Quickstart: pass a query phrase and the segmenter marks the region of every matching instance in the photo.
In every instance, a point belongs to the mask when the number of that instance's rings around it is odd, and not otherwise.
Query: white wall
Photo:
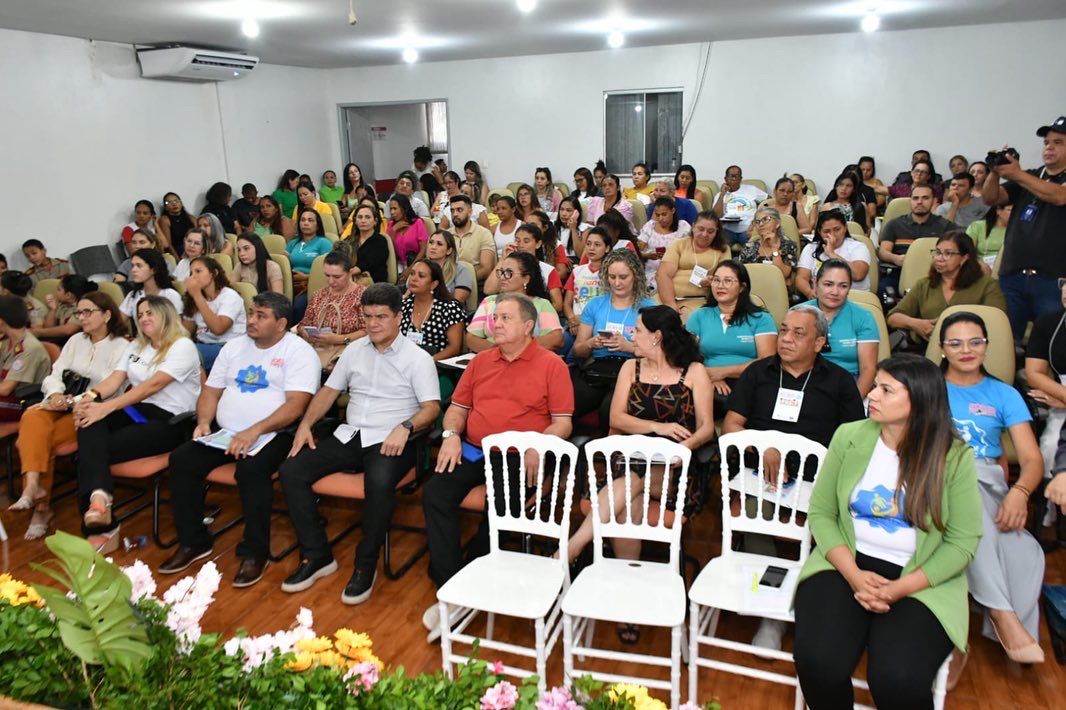
[[[237,192],[241,183],[251,180],[267,193],[272,190],[282,169],[289,167],[320,174],[337,156],[335,109],[324,102],[324,72],[262,65],[248,78],[220,85],[141,80],[132,47],[0,29],[0,134],[3,138],[0,201],[7,219],[0,247],[13,269],[26,265],[18,246],[27,238],[40,237],[55,255],[63,255],[83,246],[116,241],[121,226],[131,220],[133,202],[144,197],[159,205],[165,191],[177,191],[187,203],[200,207],[204,190],[214,181],[227,179]]]
[[[1061,87],[1066,86],[1066,69],[1059,56],[1066,20],[911,31],[763,39],[713,43],[706,82],[685,140],[683,157],[705,178],[720,180],[727,164],[741,163],[747,176],[771,181],[785,171],[799,171],[815,180],[823,194],[841,167],[865,152],[876,156],[883,180],[908,167],[910,154],[917,146],[930,148],[939,171],[957,151],[976,161],[991,147],[1009,142],[1019,147],[1026,165],[1039,164],[1039,144],[1034,129],[1064,112]],[[327,85],[330,103],[416,100],[436,97],[449,99],[452,163],[479,160],[492,187],[531,178],[535,165],[551,166],[556,180],[570,181],[576,167],[591,166],[603,153],[603,91],[683,87],[687,113],[694,97],[699,44],[596,52],[331,70]]]
[[[401,172],[412,168],[412,152],[415,147],[426,144],[427,138],[426,108],[424,103],[414,103],[371,107],[354,109],[366,117],[369,127],[385,127],[384,140],[371,140],[373,160],[373,173],[376,179],[393,179]]]

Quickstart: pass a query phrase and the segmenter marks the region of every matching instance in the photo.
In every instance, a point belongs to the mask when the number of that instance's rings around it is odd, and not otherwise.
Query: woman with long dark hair
[[[186,293],[183,297],[182,324],[196,340],[198,349],[206,371],[210,371],[215,359],[225,343],[245,334],[247,320],[245,303],[240,294],[230,287],[228,277],[219,263],[210,257],[201,257],[192,262],[190,275],[185,282]]]
[[[388,237],[382,234],[379,207],[372,201],[364,198],[356,207],[350,223],[353,227],[352,231],[334,245],[334,249],[346,251],[351,259],[353,275],[368,274],[373,282],[390,282],[395,275],[388,273]]]
[[[985,305],[1007,310],[1005,298],[996,281],[982,272],[972,239],[961,231],[952,231],[941,236],[932,252],[933,260],[927,277],[921,279],[887,315],[888,327],[908,330],[923,342],[928,340],[940,315],[950,305]]]
[[[475,161],[470,160],[464,164],[464,170],[465,182],[473,188],[476,198],[476,202],[483,205],[487,205],[489,201],[489,190],[482,175],[479,164]]]
[[[697,215],[690,234],[671,243],[662,258],[656,273],[657,288],[660,300],[663,304],[679,312],[684,320],[705,301],[710,287],[710,274],[719,262],[729,258],[730,249],[718,216],[713,211],[707,210]]]
[[[168,192],[164,196],[160,215],[156,221],[157,232],[161,242],[170,246],[178,256],[182,255],[184,237],[187,231],[195,228],[196,218],[186,210],[180,196],[173,192]]]
[[[819,269],[821,264],[831,259],[841,259],[847,262],[851,270],[853,279],[852,288],[856,290],[870,291],[869,275],[871,255],[866,245],[851,237],[848,231],[846,218],[838,209],[819,213],[814,230],[814,242],[805,246],[800,255],[796,271],[795,288],[798,293],[807,298],[815,298],[813,278]]]
[[[971,595],[985,610],[984,635],[999,642],[1010,659],[1020,663],[1041,663],[1045,658],[1039,644],[1039,599],[1044,576],[1044,550],[1025,528],[1029,499],[1043,478],[1043,460],[1032,429],[1030,412],[1017,390],[987,373],[983,365],[990,342],[986,325],[981,317],[963,310],[945,318],[941,328],[942,369],[947,383],[948,400],[955,426],[976,457],[977,477],[983,512],[983,534],[967,573]],[[1021,472],[1016,482],[1011,486],[999,461],[1004,453],[1000,438],[1008,433],[1018,456]]]
[[[568,257],[579,260],[583,257],[585,235],[592,225],[584,222],[581,201],[572,195],[561,199],[559,209],[554,224],[559,244],[563,246]]]
[[[403,194],[395,193],[390,198],[388,205],[390,217],[386,233],[392,238],[398,266],[401,270],[401,282],[406,280],[407,267],[415,260],[424,256],[428,234],[425,224],[417,215],[409,199]]]
[[[1008,204],[1000,206],[990,206],[983,218],[971,223],[966,229],[966,234],[973,239],[982,270],[987,275],[991,275],[991,270],[1003,245],[1007,226],[1012,210],[1012,204]]]
[[[637,238],[639,255],[644,262],[646,277],[651,288],[655,289],[656,272],[667,249],[673,242],[688,235],[691,231],[691,225],[686,221],[679,219],[675,199],[671,197],[659,197],[653,203],[652,218],[645,224]]]
[[[603,195],[592,172],[588,168],[582,167],[574,172],[575,189],[570,194],[571,197],[579,199],[587,199]]]
[[[287,215],[292,214],[298,205],[298,199],[296,191],[299,184],[300,174],[296,171],[292,169],[288,169],[280,176],[277,187],[272,194],[272,196],[282,209],[282,213]]]
[[[854,173],[846,172],[839,175],[834,184],[834,190],[822,205],[821,211],[837,210],[843,214],[846,221],[856,222],[863,228],[864,232],[868,232],[866,206],[860,201],[859,190],[859,183]]]
[[[169,272],[167,263],[161,253],[155,249],[144,248],[136,251],[131,257],[130,276],[131,289],[119,307],[120,312],[132,322],[135,316],[137,303],[146,296],[160,296],[172,303],[177,313],[182,307],[181,295],[173,288],[173,280]]]
[[[554,213],[558,212],[560,202],[563,197],[562,192],[554,185],[551,170],[547,167],[538,167],[535,171],[535,179],[534,184],[535,196],[539,204],[539,209],[545,212],[549,212]]]
[[[296,226],[294,221],[283,213],[283,208],[273,196],[262,196],[259,202],[259,212],[253,228],[257,235],[264,236],[271,234],[278,234],[288,240],[294,237],[296,233]]]
[[[534,188],[530,184],[523,183],[516,188],[515,193],[516,208],[515,215],[522,222],[526,221],[531,214],[540,208]]]
[[[675,173],[674,182],[675,192],[674,197],[695,200],[703,204],[706,196],[702,190],[697,187],[697,175],[694,167],[687,164],[682,164]]]
[[[238,219],[230,204],[233,194],[231,186],[224,182],[215,182],[205,193],[205,205],[200,215],[213,214],[218,218],[224,229],[224,233],[237,233],[241,231]]]
[[[632,225],[633,214],[631,205],[623,196],[619,178],[612,174],[606,174],[600,185],[603,196],[590,198],[587,206],[588,220],[594,223],[604,214],[613,209],[620,213]]]
[[[280,266],[272,260],[266,246],[258,235],[251,232],[246,232],[238,237],[237,244],[237,257],[238,265],[234,268],[231,280],[235,283],[243,282],[252,284],[258,293],[269,291],[284,293],[284,278]]]
[[[943,375],[933,362],[915,355],[900,355],[879,363],[874,389],[869,394],[869,419],[839,426],[811,494],[807,523],[816,544],[801,571],[795,595],[795,664],[805,701],[812,710],[851,708],[854,702],[852,675],[863,653],[867,655],[867,679],[877,708],[931,709],[933,679],[953,647],[961,651],[967,648],[969,611],[965,570],[974,556],[982,532],[981,509],[973,451],[960,439],[953,425]]]
[[[531,254],[520,251],[514,251],[499,261],[496,270],[500,293],[516,292],[523,293],[532,300],[538,313],[538,321],[533,330],[533,335],[543,347],[557,351],[563,347],[563,333],[558,314],[551,303],[537,258]],[[466,347],[474,353],[493,347],[495,341],[493,335],[497,294],[484,298],[470,321],[465,338]]]
[[[745,266],[737,261],[731,259],[719,262],[711,273],[709,281],[710,289],[705,305],[692,314],[685,327],[697,337],[706,368],[717,393],[723,396],[729,395],[732,386],[747,367],[754,361],[775,354],[777,342],[777,327],[771,315],[752,301],[750,277]]]
[[[409,338],[432,356],[434,360],[442,360],[459,355],[462,351],[466,312],[462,304],[454,299],[444,283],[444,274],[438,263],[424,257],[413,264],[407,284],[408,290],[401,309],[401,335]]]

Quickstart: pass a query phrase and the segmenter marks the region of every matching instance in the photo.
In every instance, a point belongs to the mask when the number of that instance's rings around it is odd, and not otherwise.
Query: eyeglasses
[[[988,343],[988,338],[978,337],[965,340],[959,339],[950,339],[943,341],[943,347],[947,349],[956,350],[961,349],[964,344],[968,345],[970,349],[977,350],[985,348]]]
[[[80,319],[89,317],[92,313],[97,312],[102,312],[102,309],[95,308],[93,309],[82,309],[74,311],[74,315]]]
[[[929,175],[931,171],[919,169],[913,169],[911,174],[924,175]]]
[[[497,268],[495,271],[497,278],[501,280],[508,280],[514,276],[514,270],[509,268]]]
[[[935,258],[949,258],[959,256],[961,255],[961,252],[955,251],[942,251],[938,249],[931,249],[930,252],[931,256]]]
[[[177,205],[182,203],[179,199],[170,199],[164,201],[165,206],[166,205]]]
[[[738,284],[740,282],[738,280],[731,278],[725,278],[713,277],[710,281],[711,285],[716,286],[731,287]]]
[[[754,220],[754,222],[757,226],[761,226],[771,222],[774,219],[770,217],[763,217]]]

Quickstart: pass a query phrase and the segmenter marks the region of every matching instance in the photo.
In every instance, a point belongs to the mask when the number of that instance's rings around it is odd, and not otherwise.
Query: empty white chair
[[[560,598],[569,585],[569,567],[566,557],[572,496],[579,453],[574,445],[557,437],[533,432],[506,432],[485,437],[482,442],[486,465],[487,512],[490,534],[490,553],[474,559],[437,591],[444,673],[452,677],[452,664],[463,665],[470,657],[453,651],[454,643],[473,645],[475,637],[464,632],[481,611],[487,613],[486,636],[477,640],[482,649],[489,648],[535,659],[535,670],[504,665],[505,674],[523,678],[537,673],[540,692],[546,692],[546,662],[560,634]],[[510,501],[512,482],[506,454],[510,450],[518,450],[520,467],[526,451],[535,450],[540,458],[535,480],[537,495],[517,512],[506,504],[498,508],[493,474],[488,462],[494,451],[503,454],[502,501]],[[495,613],[534,621],[535,639],[533,648],[491,640]],[[556,558],[499,549],[498,534],[502,531],[547,538],[563,553]],[[546,471],[545,460],[550,453],[555,459],[553,467]],[[525,480],[525,472],[517,471],[516,480]]]
[[[806,512],[814,483],[802,480],[804,470],[813,456],[819,471],[826,455],[826,448],[801,436],[773,431],[746,430],[719,436],[723,483],[723,535],[721,556],[709,561],[689,589],[689,700],[696,701],[699,668],[704,667],[796,687],[796,708],[803,708],[797,677],[699,656],[700,645],[742,652],[769,659],[794,661],[791,653],[757,647],[750,644],[715,637],[721,612],[726,611],[788,622],[792,622],[791,596],[799,571],[810,552],[811,534],[800,514]],[[800,546],[799,560],[793,560],[735,551],[732,545],[734,533],[753,533],[798,541]],[[782,567],[788,572],[777,593],[769,593],[769,600],[759,600],[759,579],[768,566]],[[766,450],[772,448],[781,453],[777,480],[772,486],[765,482],[763,461]],[[790,451],[800,456],[795,483],[784,486],[785,463]],[[740,455],[740,471],[729,481],[726,465],[730,448]],[[754,470],[744,467],[745,450],[756,450],[758,462]],[[740,493],[739,513],[734,515],[729,490]],[[748,506],[749,497],[757,505]]]
[[[585,450],[591,495],[594,551],[593,562],[578,575],[563,598],[564,658],[564,680],[568,685],[576,675],[589,674],[601,681],[633,683],[670,691],[672,708],[680,706],[680,676],[685,614],[685,588],[680,566],[681,508],[685,501],[691,450],[664,438],[635,435],[613,435],[587,443]],[[592,647],[595,620],[671,628],[671,650],[669,658]],[[667,543],[670,557],[666,563],[606,558],[603,554],[604,537]],[[670,668],[670,680],[634,677],[575,668],[575,656],[651,665]],[[615,501],[610,478],[619,465],[627,473],[643,473],[643,492],[632,494],[635,475],[624,475],[624,501]],[[601,513],[598,502],[595,462],[608,466],[608,510]],[[662,475],[661,515],[649,516],[652,499],[652,477]],[[667,516],[665,501],[675,500],[679,513]]]

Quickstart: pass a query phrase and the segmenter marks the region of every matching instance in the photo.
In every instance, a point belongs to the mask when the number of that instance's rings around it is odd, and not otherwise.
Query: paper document
[[[747,495],[754,496],[758,495],[761,488],[764,502],[775,503],[777,494],[777,486],[760,477],[756,471],[746,467],[743,473],[735,476],[729,480],[728,489],[741,493],[741,476],[745,476],[744,491]],[[781,492],[781,504],[783,508],[795,508],[797,512],[806,513],[809,506],[810,496],[814,486],[812,482],[802,480],[797,482],[793,479],[784,486]]]
[[[795,568],[790,568],[781,586],[777,588],[759,584],[760,579],[766,571],[766,566],[750,566],[746,565],[742,568],[742,579],[744,583],[740,614],[763,614],[788,615],[795,586],[797,582],[799,570]]]
[[[475,353],[468,353],[439,361],[437,364],[441,366],[449,367],[464,370],[475,357]]]
[[[236,433],[227,429],[220,429],[220,430],[206,436],[197,438],[196,441],[204,445],[219,449],[224,451],[228,449]],[[267,444],[275,437],[275,433],[271,432],[260,436],[246,453],[249,456],[254,456]]]

